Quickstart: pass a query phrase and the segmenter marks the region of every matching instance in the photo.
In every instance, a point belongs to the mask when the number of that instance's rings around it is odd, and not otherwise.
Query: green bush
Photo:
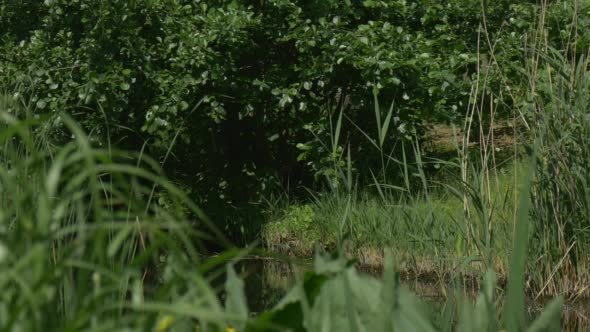
[[[321,172],[332,151],[323,146],[330,136],[330,115],[337,106],[348,106],[347,116],[363,129],[374,127],[365,113],[372,108],[373,91],[378,89],[383,99],[395,102],[396,131],[389,139],[402,137],[425,121],[456,119],[467,105],[471,76],[476,73],[478,51],[488,52],[486,43],[478,43],[478,32],[483,22],[480,0],[454,0],[443,5],[436,1],[302,1],[298,0],[234,1],[143,0],[130,2],[123,1],[61,0],[43,1],[27,0],[2,4],[0,18],[3,28],[0,33],[0,88],[18,93],[35,108],[35,112],[53,115],[50,123],[63,141],[68,139],[58,116],[60,110],[68,109],[95,140],[107,145],[109,139],[123,147],[139,148],[145,141],[150,154],[163,158],[168,148],[173,146],[172,155],[165,164],[170,174],[188,184],[204,202],[221,201],[235,204],[256,198],[276,185],[274,179],[309,182],[309,172]],[[519,65],[520,38],[528,28],[534,5],[525,3],[514,6],[509,0],[486,3],[487,28],[498,41],[498,58]],[[372,153],[362,148],[364,137],[345,121],[340,145],[351,144],[359,160],[372,160]],[[500,84],[500,72],[490,75],[490,81]],[[298,156],[307,163],[297,163]]]
[[[322,233],[317,224],[317,219],[315,218],[316,212],[312,206],[308,205],[295,205],[289,207],[278,220],[273,220],[265,226],[262,232],[262,237],[264,244],[272,250],[282,252],[289,252],[297,255],[302,254],[311,255],[314,251],[314,246],[321,242],[326,245],[326,239],[321,236]]]

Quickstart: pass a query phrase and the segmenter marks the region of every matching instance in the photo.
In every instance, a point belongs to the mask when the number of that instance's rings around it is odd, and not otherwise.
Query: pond
[[[245,278],[245,290],[250,310],[254,312],[261,312],[272,308],[286,293],[293,285],[297,276],[301,276],[304,272],[312,269],[312,261],[300,261],[296,263],[258,257],[246,259],[236,266],[237,272]],[[563,331],[590,331],[590,300],[586,299],[566,304],[563,311]],[[435,307],[441,307],[445,305],[446,301],[441,283],[435,280],[411,279],[403,280],[404,285],[413,291]],[[537,316],[547,299],[529,306],[531,317]],[[471,297],[475,297],[476,293],[475,288],[467,286],[464,293]],[[380,277],[380,271],[370,270],[364,271],[376,277]]]

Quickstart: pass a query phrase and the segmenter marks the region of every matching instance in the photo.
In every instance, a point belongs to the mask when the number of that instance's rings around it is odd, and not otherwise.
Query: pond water
[[[244,260],[236,266],[237,272],[245,277],[245,290],[250,310],[254,312],[260,312],[272,308],[286,293],[294,283],[296,276],[300,276],[306,271],[312,269],[311,261],[300,261],[295,263],[263,258],[252,258]],[[563,311],[563,331],[590,331],[590,300],[584,300],[573,303],[567,303]],[[435,307],[442,307],[445,303],[443,288],[438,282],[430,280],[408,279],[402,283]],[[529,311],[532,317],[537,316],[545,301],[530,306]],[[379,277],[380,271],[367,270],[366,273]],[[473,288],[466,291],[467,295],[475,296],[476,292]]]

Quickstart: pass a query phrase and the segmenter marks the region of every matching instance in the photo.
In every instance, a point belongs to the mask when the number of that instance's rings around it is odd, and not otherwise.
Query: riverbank
[[[245,279],[245,290],[250,308],[256,312],[268,310],[275,306],[293,286],[297,280],[303,277],[305,273],[313,270],[313,259],[302,260],[300,259],[288,260],[256,256],[254,257],[245,257],[237,266],[238,270]],[[474,302],[480,290],[480,279],[465,280],[461,283],[444,282],[436,278],[418,277],[403,273],[400,276],[401,284],[416,294],[424,301],[442,311],[445,307],[453,306],[455,301],[466,298]],[[590,329],[590,301],[586,299],[568,300],[562,310],[563,331],[577,331]],[[536,298],[528,294],[526,299],[528,317],[536,317],[552,298],[548,297]],[[383,275],[383,269],[366,266],[359,266],[359,270],[375,278],[382,279]],[[506,280],[499,280],[497,288],[505,290]]]
[[[397,269],[410,280],[424,278],[446,284],[458,277],[476,283],[489,268],[495,271],[501,284],[508,278],[513,232],[518,215],[518,202],[520,198],[520,180],[527,170],[525,163],[519,162],[490,172],[489,187],[475,187],[480,181],[473,181],[470,187],[453,187],[452,182],[431,186],[428,195],[382,195],[356,191],[349,193],[338,192],[314,194],[310,202],[294,203],[278,208],[270,213],[261,235],[263,245],[268,251],[296,258],[312,258],[315,251],[336,251],[340,242],[341,248],[349,258],[356,259],[360,268],[378,270],[383,267],[386,254],[390,253],[396,260]],[[590,298],[590,261],[582,243],[575,247],[579,251],[575,265],[567,255],[557,261],[550,260],[545,249],[550,240],[546,238],[534,239],[535,225],[531,225],[530,259],[527,263],[527,293],[533,297],[564,295],[568,299]]]

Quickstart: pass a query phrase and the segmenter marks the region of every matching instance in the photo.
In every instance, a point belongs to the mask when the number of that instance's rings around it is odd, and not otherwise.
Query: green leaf
[[[557,331],[561,330],[561,317],[564,301],[562,297],[557,297],[550,302],[544,309],[540,315],[531,325],[527,330],[527,332]]]
[[[335,158],[337,151],[339,147],[339,142],[341,130],[342,122],[343,110],[341,110],[337,121],[336,124],[336,128],[334,133],[333,144],[333,149],[332,153]]]
[[[189,104],[186,102],[185,101],[181,101],[180,105],[180,109],[183,111],[187,110],[189,108]]]
[[[391,119],[392,119],[393,110],[394,106],[394,102],[392,100],[392,103],[383,124],[383,127],[380,133],[381,134],[380,139],[380,146],[383,147],[384,142],[387,135]]]
[[[128,239],[129,235],[132,231],[132,227],[126,227],[119,230],[119,231],[109,244],[107,251],[107,256],[111,258],[115,256],[120,249],[124,242]]]
[[[245,330],[248,332],[256,332],[279,331],[286,330],[296,332],[305,332],[306,330],[303,325],[303,313],[299,302],[291,302],[280,308],[265,312],[261,314],[253,321],[249,322]]]
[[[225,284],[226,296],[225,311],[233,317],[237,317],[239,318],[230,321],[231,326],[235,327],[239,331],[243,330],[246,324],[249,312],[246,301],[246,297],[244,291],[244,282],[238,277],[232,264],[227,264],[227,279]]]
[[[529,166],[531,168],[525,173],[524,177],[521,181],[522,186],[517,220],[516,220],[513,250],[511,259],[508,283],[507,302],[505,309],[505,323],[506,327],[509,332],[517,332],[524,330],[526,319],[526,311],[524,294],[525,284],[525,275],[526,261],[529,238],[529,221],[530,217],[529,213],[530,203],[530,188],[533,178],[534,171],[536,163],[534,156]]]
[[[47,104],[46,103],[42,98],[41,100],[37,101],[36,106],[39,109],[43,109],[45,108]]]

